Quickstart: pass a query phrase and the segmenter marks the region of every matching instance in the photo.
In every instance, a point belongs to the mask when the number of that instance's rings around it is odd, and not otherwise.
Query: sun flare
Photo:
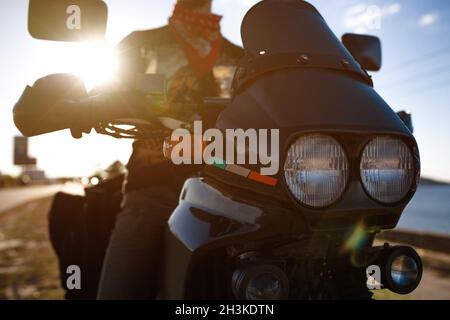
[[[75,56],[75,67],[74,74],[80,77],[84,81],[85,85],[88,90],[106,81],[113,79],[117,71],[118,61],[115,52],[113,48],[101,43],[85,43],[80,46],[76,55]]]
[[[113,46],[108,45],[104,42],[87,42],[85,43],[69,43],[62,45],[59,43],[53,44],[45,49],[41,54],[41,61],[42,65],[37,67],[35,74],[36,78],[40,77],[44,74],[57,73],[70,73],[80,77],[83,81],[88,91],[98,85],[113,79],[116,74],[118,66],[118,60]]]

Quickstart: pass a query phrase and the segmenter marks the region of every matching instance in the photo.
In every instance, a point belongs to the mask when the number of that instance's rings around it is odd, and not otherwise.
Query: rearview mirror
[[[104,39],[106,31],[108,13],[106,4],[100,0],[29,0],[28,23],[28,31],[33,38],[45,40],[78,42],[79,41],[86,41],[98,39]]]
[[[380,70],[382,62],[381,42],[379,38],[374,36],[354,34],[344,34],[342,37],[342,41],[344,45],[350,52],[353,56],[364,69],[370,71],[376,71]]]
[[[412,116],[410,112],[406,111],[398,111],[397,114],[406,126],[410,131],[412,133],[414,133],[414,130],[412,120]]]

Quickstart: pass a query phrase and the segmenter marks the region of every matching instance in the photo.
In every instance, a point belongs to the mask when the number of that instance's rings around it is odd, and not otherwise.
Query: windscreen
[[[305,1],[297,0],[264,0],[257,4],[246,14],[241,27],[241,34],[244,47],[247,53],[257,55],[261,53],[267,54],[284,53],[297,53],[330,55],[337,56],[350,62],[356,64],[352,57],[330,29],[321,15],[314,7]]]

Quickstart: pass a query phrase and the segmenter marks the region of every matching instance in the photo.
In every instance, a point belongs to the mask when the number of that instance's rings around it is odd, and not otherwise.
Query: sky
[[[373,73],[375,88],[395,111],[408,110],[412,112],[416,138],[420,149],[422,164],[422,176],[450,182],[450,36],[450,0],[372,0],[366,1],[344,0],[316,0],[310,2],[319,10],[337,37],[347,32],[365,33],[375,35],[381,39],[383,48],[383,65],[381,71]],[[27,32],[27,0],[0,0],[0,65],[2,72],[0,76],[0,172],[4,174],[18,174],[21,170],[12,163],[13,137],[19,133],[12,122],[12,108],[27,84],[31,85],[36,79],[51,73],[69,72],[81,76],[90,88],[113,71],[114,57],[108,54],[117,42],[132,31],[152,28],[164,25],[173,7],[173,0],[106,0],[109,10],[107,41],[106,48],[77,43],[52,42],[33,39]],[[90,175],[96,170],[105,167],[117,159],[126,163],[131,152],[131,141],[121,140],[95,134],[89,135],[80,140],[73,140],[68,130],[30,138],[30,154],[38,159],[38,167],[44,170],[49,177]],[[235,43],[240,45],[240,26],[243,16],[257,0],[214,0],[213,12],[224,16],[222,22],[222,34]]]

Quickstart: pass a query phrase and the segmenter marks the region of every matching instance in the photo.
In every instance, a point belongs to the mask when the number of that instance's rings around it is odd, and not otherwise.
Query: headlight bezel
[[[298,206],[309,209],[318,211],[326,209],[336,205],[343,197],[346,193],[349,186],[352,180],[353,175],[352,171],[354,171],[353,168],[352,158],[350,157],[345,145],[338,136],[332,132],[320,131],[312,131],[306,132],[297,133],[291,136],[287,141],[284,147],[283,154],[281,176],[282,183],[284,191],[292,201]],[[347,170],[345,180],[345,184],[343,188],[338,197],[337,197],[330,203],[323,206],[312,206],[297,199],[290,189],[287,180],[285,176],[285,171],[284,167],[286,163],[289,151],[294,143],[299,139],[303,137],[312,136],[317,135],[324,136],[330,138],[339,145],[344,155],[347,162]]]
[[[285,141],[280,159],[279,186],[284,198],[298,210],[308,215],[308,219],[323,218],[323,213],[330,217],[334,215],[332,212],[325,213],[324,210],[332,210],[341,208],[340,203],[350,201],[349,196],[349,189],[357,188],[361,190],[358,196],[363,195],[366,200],[361,199],[358,201],[366,201],[373,202],[380,206],[379,209],[391,210],[405,205],[412,197],[416,191],[420,176],[420,168],[421,168],[419,151],[414,137],[402,134],[377,132],[364,132],[349,130],[332,130],[325,129],[321,130],[307,130],[291,132]],[[313,134],[317,134],[329,136],[338,142],[342,148],[347,159],[349,167],[347,181],[346,185],[341,194],[333,203],[323,207],[317,207],[309,206],[297,200],[290,190],[285,178],[284,165],[287,158],[288,152],[293,142],[300,137]],[[381,202],[371,196],[363,185],[360,167],[362,157],[365,147],[374,139],[382,136],[387,136],[399,139],[407,146],[412,156],[414,174],[411,185],[407,194],[400,201],[393,203],[387,203]]]
[[[410,141],[401,136],[395,135],[383,134],[378,135],[371,135],[366,138],[359,151],[358,162],[355,168],[357,172],[359,182],[366,195],[373,201],[384,206],[395,207],[404,203],[407,199],[411,198],[414,192],[417,185],[417,179],[416,175],[419,174],[420,166],[420,161],[417,153],[412,147]],[[364,152],[368,146],[373,141],[379,138],[385,138],[396,139],[400,141],[407,147],[411,157],[413,168],[413,175],[411,178],[411,183],[409,187],[407,192],[398,200],[393,202],[385,202],[380,200],[373,196],[367,189],[364,183],[362,173],[361,166],[363,159]]]

